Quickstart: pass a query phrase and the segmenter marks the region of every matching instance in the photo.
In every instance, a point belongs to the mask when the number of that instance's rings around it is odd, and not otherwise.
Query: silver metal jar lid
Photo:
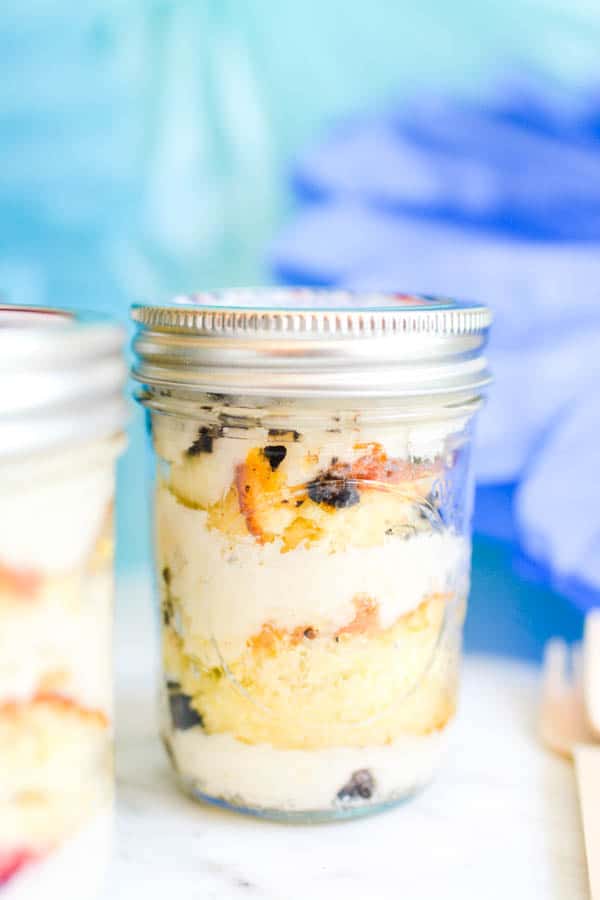
[[[98,316],[68,310],[0,304],[0,457],[19,457],[28,453],[104,437],[122,428],[126,420],[126,408],[123,392],[126,370],[123,354],[124,333],[121,328]]]
[[[492,314],[485,306],[443,298],[412,295],[283,288],[248,288],[178,297],[168,305],[133,305],[132,316],[138,325],[133,347],[136,357],[132,376],[149,387],[257,396],[294,397],[407,397],[480,391],[491,380],[483,353]]]

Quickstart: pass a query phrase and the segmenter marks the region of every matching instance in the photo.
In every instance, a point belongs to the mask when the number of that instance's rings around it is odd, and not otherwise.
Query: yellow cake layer
[[[76,611],[86,602],[85,578],[111,569],[114,553],[113,507],[111,502],[107,510],[100,530],[91,550],[79,565],[66,572],[50,574],[29,569],[17,569],[3,562],[0,547],[0,631],[3,616],[10,617],[44,607]]]
[[[74,790],[66,789],[61,792],[25,791],[6,799],[0,799],[0,849],[5,852],[26,850],[36,855],[52,850],[74,834],[104,808],[110,808],[114,790],[112,774],[101,773],[91,782]]]
[[[13,572],[0,566],[0,631],[4,621],[7,626],[19,615],[28,616],[41,610],[78,613],[85,600],[84,590],[85,574],[81,568],[65,574],[47,576]]]
[[[50,846],[60,841],[101,805],[110,799],[112,766],[109,722],[102,712],[84,709],[66,698],[50,694],[38,696],[25,703],[7,703],[0,705],[0,847],[26,846],[36,848]]]
[[[217,502],[208,503],[204,483],[216,461],[214,454],[200,454],[172,466],[167,484],[179,501],[187,506],[209,511],[208,525],[232,537],[252,535],[259,544],[282,540],[282,552],[291,551],[301,543],[325,543],[332,550],[341,550],[348,546],[370,546],[382,543],[386,534],[403,534],[429,528],[429,520],[437,515],[427,498],[439,474],[436,465],[424,466],[388,459],[381,449],[373,450],[377,445],[357,445],[359,455],[352,464],[339,462],[321,473],[338,478],[338,484],[347,484],[353,499],[346,505],[315,501],[311,495],[310,482],[289,482],[284,464],[273,470],[262,448],[251,448],[243,462],[232,469],[230,487]],[[389,468],[398,470],[390,474]]]
[[[53,693],[71,697],[84,706],[109,710],[111,706],[111,641],[113,594],[112,564],[107,563],[86,572],[79,570],[63,575],[41,577],[34,596],[26,596],[5,592],[0,601],[0,704],[28,699],[36,694]]]
[[[356,621],[336,634],[323,635],[312,633],[309,627],[283,633],[267,626],[249,641],[244,652],[238,659],[222,661],[226,666],[208,668],[205,661],[215,659],[212,644],[186,636],[186,649],[172,628],[163,629],[164,664],[168,679],[178,682],[201,717],[207,734],[225,733],[250,744],[266,743],[277,748],[316,749],[335,746],[385,745],[404,735],[423,735],[444,727],[454,713],[457,675],[460,626],[465,603],[438,595],[428,598],[420,607],[385,630],[378,629],[367,605],[357,611]]]

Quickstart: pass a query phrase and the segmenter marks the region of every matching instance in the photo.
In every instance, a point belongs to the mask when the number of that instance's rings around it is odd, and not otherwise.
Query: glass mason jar
[[[489,379],[482,353],[490,318],[485,307],[404,295],[350,295],[340,292],[274,289],[233,291],[182,298],[168,307],[135,306],[138,397],[147,409],[155,459],[156,574],[162,625],[162,737],[181,784],[191,796],[271,818],[311,821],[363,814],[402,800],[430,781],[437,768],[456,705],[461,634],[469,583],[472,483],[469,451],[473,417]]]
[[[112,826],[112,701],[111,658],[114,465],[124,443],[125,408],[122,393],[126,373],[121,353],[123,334],[118,327],[69,312],[0,305],[0,893],[7,898],[61,897],[76,900],[97,896],[108,861]]]

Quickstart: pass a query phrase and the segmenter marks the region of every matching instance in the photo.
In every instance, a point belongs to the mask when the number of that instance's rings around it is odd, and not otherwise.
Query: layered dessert
[[[468,580],[469,542],[465,535],[462,421],[368,426],[354,416],[323,415],[317,427],[285,414],[257,416],[205,403],[200,421],[153,413],[153,440],[158,459],[156,494],[157,577],[160,587],[164,672],[162,732],[165,744],[184,786],[195,795],[264,814],[291,818],[348,815],[401,799],[429,781],[436,768],[455,709],[458,659]]]
[[[111,670],[113,465],[116,448],[100,445],[68,454],[4,466],[0,486],[0,828],[0,883],[9,898],[46,896],[79,897],[91,896],[107,857],[112,783],[111,736]]]

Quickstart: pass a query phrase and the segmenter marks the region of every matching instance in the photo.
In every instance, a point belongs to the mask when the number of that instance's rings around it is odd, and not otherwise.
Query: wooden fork
[[[588,613],[585,620],[585,624],[583,644],[583,690],[588,723],[599,740],[600,738],[600,607]]]
[[[583,656],[580,646],[575,646],[571,652],[564,641],[555,638],[546,645],[544,657],[542,700],[540,714],[540,734],[545,744],[555,752],[574,759],[585,842],[591,900],[600,900],[600,746],[593,746],[594,734],[589,722],[584,693],[584,671]],[[590,668],[585,665],[586,675]]]

